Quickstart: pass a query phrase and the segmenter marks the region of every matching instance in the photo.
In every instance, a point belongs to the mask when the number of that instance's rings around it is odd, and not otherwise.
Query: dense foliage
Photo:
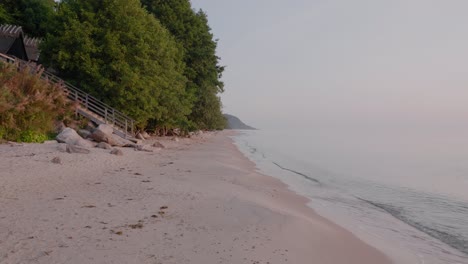
[[[189,0],[142,0],[143,5],[151,13],[173,34],[184,49],[184,61],[186,65],[184,74],[187,79],[186,90],[195,95],[195,100],[190,119],[202,129],[222,129],[225,125],[225,121],[221,111],[221,102],[217,94],[223,91],[223,84],[220,80],[224,67],[219,66],[219,59],[216,55],[217,42],[213,38],[208,22],[206,14],[202,11],[195,12],[192,8]]]
[[[0,24],[8,24],[12,22],[12,18],[11,17],[5,8],[1,3],[0,5]]]
[[[40,142],[46,140],[48,134],[54,132],[54,122],[58,120],[62,120],[70,116],[72,112],[72,106],[66,98],[62,88],[59,85],[50,83],[40,78],[41,71],[33,71],[31,68],[27,67],[19,71],[15,65],[0,63],[0,139],[13,141],[30,142]]]
[[[55,6],[56,4],[54,0],[2,0],[0,7],[0,23],[3,24],[7,23],[10,24],[21,25],[26,33],[31,36],[38,37],[44,37],[47,33],[53,29],[52,25],[55,18]]]
[[[35,36],[45,36],[41,48],[40,62],[56,71],[59,76],[101,99],[106,103],[135,119],[139,128],[162,129],[180,128],[184,130],[203,129],[224,129],[225,120],[222,115],[219,95],[223,90],[223,84],[220,79],[224,68],[218,65],[219,59],[216,55],[217,42],[213,39],[206,15],[203,11],[194,11],[189,0],[64,0],[55,2],[54,0],[4,0],[0,5],[0,22],[22,25],[26,33]]]
[[[183,75],[184,67],[182,60],[182,53],[172,35],[152,16],[142,9],[138,0],[63,0],[58,8],[58,18],[55,32],[49,35],[44,42],[42,55],[45,64],[59,71],[61,76],[137,120],[138,126],[143,127],[152,119],[159,120],[159,125],[173,127],[186,120],[191,108],[191,100],[184,88],[186,80]]]

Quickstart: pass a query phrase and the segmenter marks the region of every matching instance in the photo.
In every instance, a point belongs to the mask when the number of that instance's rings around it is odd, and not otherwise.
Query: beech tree
[[[202,129],[223,129],[225,125],[225,120],[222,114],[222,106],[218,94],[222,92],[224,85],[221,78],[224,67],[219,65],[219,59],[216,55],[217,42],[213,38],[206,15],[202,10],[195,12],[192,8],[189,0],[142,0],[144,7],[160,21],[175,37],[182,46],[185,52],[183,59],[186,65],[184,75],[187,79],[186,87],[186,91],[195,96],[194,104],[189,119]]]
[[[55,10],[56,2],[53,0],[2,0],[2,4],[0,4],[0,23],[4,24],[7,23],[22,26],[23,29],[28,35],[38,37],[43,37],[52,29],[53,22],[55,18]]]
[[[12,19],[3,5],[4,4],[0,4],[0,24],[7,24],[11,23]]]
[[[45,64],[58,71],[60,76],[137,120],[139,127],[145,127],[149,121],[156,126],[175,127],[182,123],[186,123],[192,107],[192,97],[185,91],[186,81],[182,48],[170,33],[157,19],[142,8],[139,0],[63,0],[57,7],[57,18],[54,31],[44,40],[42,55]]]

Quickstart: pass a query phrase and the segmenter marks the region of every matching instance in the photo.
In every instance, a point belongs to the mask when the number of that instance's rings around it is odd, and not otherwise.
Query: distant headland
[[[240,119],[235,116],[228,114],[224,114],[225,119],[226,117],[227,123],[226,129],[241,130],[257,130],[257,129],[243,123]]]

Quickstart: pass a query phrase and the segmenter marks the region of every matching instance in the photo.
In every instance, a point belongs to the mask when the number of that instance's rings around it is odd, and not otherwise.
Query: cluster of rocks
[[[143,131],[142,132],[138,132],[135,137],[136,139],[143,140],[149,139],[151,137],[147,132]]]
[[[94,147],[108,150],[112,150],[109,153],[120,156],[123,155],[123,151],[114,147],[128,147],[133,148],[138,151],[143,151],[152,152],[151,146],[142,145],[141,140],[149,139],[149,135],[145,132],[141,132],[136,135],[139,140],[131,141],[123,138],[113,133],[114,131],[112,126],[105,124],[100,124],[97,128],[83,129],[78,130],[78,132],[73,129],[68,127],[64,128],[56,138],[58,142],[67,144],[63,147],[62,145],[62,151],[65,151],[69,153],[80,153],[85,154],[90,153],[90,148],[94,148]]]

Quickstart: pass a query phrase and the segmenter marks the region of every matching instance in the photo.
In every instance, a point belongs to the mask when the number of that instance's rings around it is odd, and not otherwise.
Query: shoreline
[[[282,194],[280,198],[289,209],[284,212],[295,216],[307,218],[313,222],[322,222],[322,224],[329,226],[336,231],[342,233],[339,235],[351,236],[347,238],[353,240],[355,239],[364,244],[368,247],[368,250],[377,251],[378,257],[384,257],[379,260],[378,259],[372,260],[369,263],[394,263],[391,259],[381,251],[363,241],[350,231],[327,218],[319,214],[311,207],[307,205],[314,202],[312,200],[296,192],[290,188],[290,186],[279,179],[270,175],[264,174],[258,169],[257,165],[246,156],[245,156],[234,142],[234,141],[231,137],[230,140],[234,151],[235,151],[245,159],[245,161],[253,172],[264,178],[259,181],[269,182],[272,185],[269,187],[275,186],[279,189],[281,189]],[[355,262],[351,259],[347,257],[342,259],[333,260],[331,263],[367,263],[368,259],[364,258],[367,256],[360,256],[364,259],[359,259]],[[345,254],[348,254],[354,250],[347,248],[340,252],[344,253],[347,250],[351,250]],[[230,136],[235,136],[236,131],[232,131]],[[323,259],[324,263],[329,263],[327,260]],[[356,241],[351,242],[355,243]]]
[[[307,205],[308,199],[295,193],[279,180],[257,172],[255,164],[242,154],[229,137],[233,132],[214,132],[192,139],[182,139],[178,142],[159,139],[167,148],[150,152],[139,152],[124,148],[122,157],[111,155],[105,150],[93,149],[90,154],[70,154],[57,151],[58,144],[0,145],[0,166],[1,174],[0,199],[0,263],[165,263],[345,263],[392,263],[387,256],[362,241],[351,233],[317,214]],[[63,164],[53,164],[49,161],[59,155]]]

